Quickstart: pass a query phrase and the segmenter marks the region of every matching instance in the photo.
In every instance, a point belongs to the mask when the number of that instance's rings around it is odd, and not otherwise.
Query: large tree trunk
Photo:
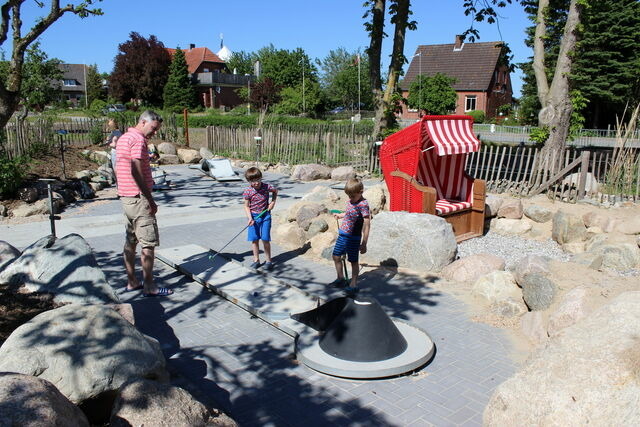
[[[393,48],[386,86],[382,98],[376,101],[376,121],[374,127],[374,137],[378,137],[382,130],[391,126],[395,123],[395,115],[393,103],[393,97],[396,92],[398,80],[402,72],[402,68],[405,62],[404,51],[405,38],[407,27],[416,25],[413,23],[409,23],[410,7],[410,0],[397,0],[395,6],[395,14],[390,22],[395,23],[394,32]]]
[[[571,101],[569,76],[572,68],[572,60],[570,56],[575,49],[577,38],[577,28],[580,22],[580,13],[581,7],[577,4],[578,0],[571,1],[554,75],[551,85],[549,86],[545,73],[544,60],[544,38],[546,34],[546,26],[544,20],[544,14],[549,4],[549,0],[539,0],[536,28],[534,42],[534,56],[533,67],[536,79],[539,100],[542,106],[538,116],[539,126],[549,127],[550,135],[543,148],[542,156],[555,154],[556,164],[549,164],[549,169],[553,172],[557,169],[562,158],[561,154],[565,148],[570,126],[570,120],[573,108]]]
[[[381,107],[383,96],[381,76],[381,56],[382,42],[384,35],[385,0],[374,0],[371,9],[372,18],[369,30],[370,34],[370,45],[367,51],[369,59],[369,74],[373,92],[373,98],[375,113],[375,122],[373,136],[376,139],[380,131],[380,125],[384,109]]]

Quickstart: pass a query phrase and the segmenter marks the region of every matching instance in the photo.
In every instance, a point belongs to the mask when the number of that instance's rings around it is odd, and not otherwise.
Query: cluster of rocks
[[[198,402],[186,390],[170,385],[165,360],[158,341],[141,333],[135,326],[131,304],[122,304],[99,267],[88,244],[79,235],[71,234],[61,238],[44,237],[21,252],[6,242],[0,242],[0,282],[19,292],[52,293],[59,307],[40,314],[16,329],[0,347],[0,418],[6,425],[54,425],[83,426],[108,424],[116,426],[156,424],[158,419],[169,425],[236,425],[227,416]]]
[[[489,196],[487,203],[487,214],[491,219],[489,228],[495,233],[537,238],[544,237],[546,230],[544,224],[551,223],[551,238],[560,245],[563,251],[573,255],[572,261],[600,270],[604,269],[628,272],[640,267],[640,218],[636,217],[623,221],[595,211],[590,211],[582,215],[571,214],[560,209],[554,212],[544,207],[532,204],[524,208],[520,199],[505,200]]]

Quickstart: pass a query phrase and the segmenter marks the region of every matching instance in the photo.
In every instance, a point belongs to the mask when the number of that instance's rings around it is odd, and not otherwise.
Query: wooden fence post
[[[586,189],[586,183],[588,171],[588,166],[589,162],[590,152],[586,150],[582,152],[581,158],[580,175],[579,182],[577,200],[581,200],[585,197]]]

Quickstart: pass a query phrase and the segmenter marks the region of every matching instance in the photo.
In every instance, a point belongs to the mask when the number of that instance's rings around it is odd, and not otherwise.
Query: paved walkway
[[[426,330],[436,344],[436,354],[431,363],[415,374],[387,380],[349,381],[320,374],[293,360],[293,339],[157,261],[155,272],[157,282],[177,291],[169,298],[146,298],[130,293],[121,294],[122,300],[132,304],[138,328],[159,340],[176,383],[188,389],[204,402],[214,404],[230,414],[241,426],[270,425],[278,426],[363,425],[420,426],[481,425],[483,409],[496,386],[512,374],[516,366],[508,355],[512,348],[505,334],[498,329],[471,321],[462,302],[429,286],[430,279],[422,279],[382,269],[370,269],[362,274],[362,290],[377,298],[390,316],[410,321]],[[165,167],[176,188],[158,196],[162,248],[180,246],[190,242],[218,250],[245,225],[240,197],[243,182],[220,184],[194,170],[181,167]],[[124,240],[119,203],[114,198],[68,209],[57,224],[58,236],[73,232],[81,234],[91,245],[98,261],[113,286],[121,290],[126,280],[120,256]],[[303,288],[318,287],[333,280],[335,273],[330,263],[313,263],[297,254],[274,245],[275,276]],[[49,222],[43,222],[9,226],[0,222],[0,238],[22,248],[49,233]],[[276,183],[282,192],[276,210],[282,210],[318,184],[294,184],[283,177],[266,174],[265,179]],[[246,264],[251,262],[250,245],[240,237],[224,250]]]

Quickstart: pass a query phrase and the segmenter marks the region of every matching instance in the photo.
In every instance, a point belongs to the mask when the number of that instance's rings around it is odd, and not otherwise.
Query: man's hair
[[[364,191],[364,188],[363,184],[360,179],[354,178],[350,178],[347,182],[344,189],[345,193],[350,197],[355,195]]]
[[[254,181],[262,178],[262,173],[259,168],[255,167],[251,167],[245,171],[245,177],[247,181]]]
[[[163,121],[162,117],[158,114],[155,112],[151,110],[146,110],[141,114],[139,118],[139,122],[146,121],[144,122],[149,122],[156,121],[160,123],[164,122]]]

